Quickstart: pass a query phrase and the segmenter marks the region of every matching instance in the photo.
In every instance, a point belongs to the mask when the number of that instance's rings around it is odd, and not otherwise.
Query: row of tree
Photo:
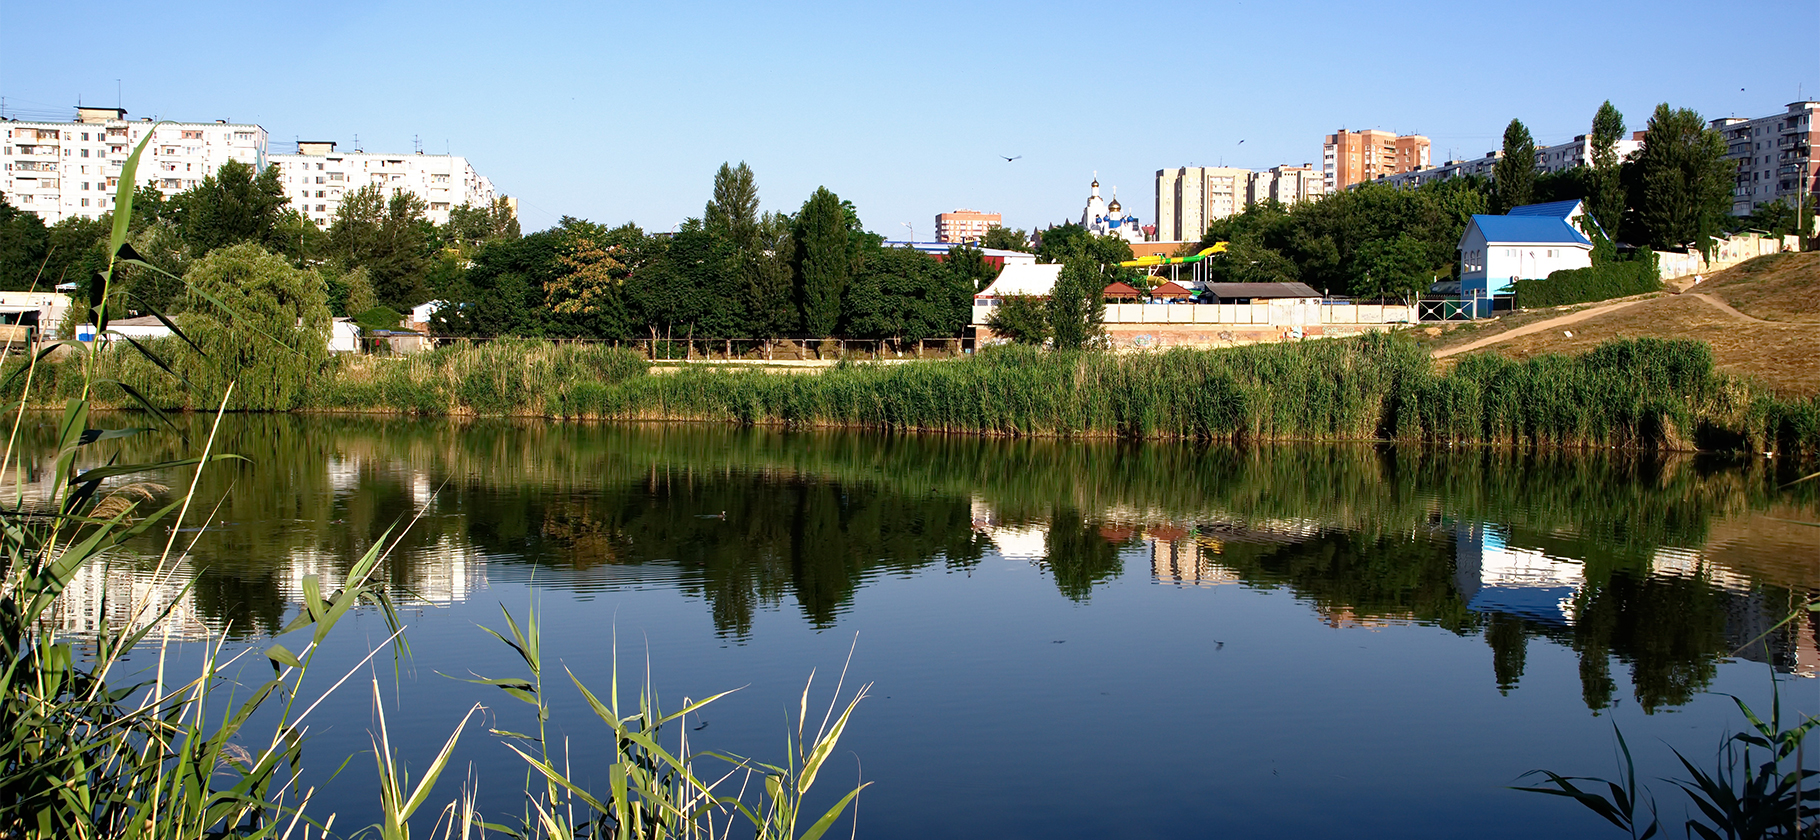
[[[612,228],[567,216],[550,229],[511,240],[495,241],[475,253],[470,264],[438,293],[447,304],[431,320],[438,333],[471,336],[505,335],[597,338],[766,338],[793,335],[915,340],[959,335],[969,320],[972,295],[997,276],[979,248],[957,246],[941,259],[909,248],[884,248],[883,237],[863,230],[854,206],[823,186],[810,195],[795,213],[760,212],[759,193],[750,167],[724,163],[714,178],[713,194],[700,217],[687,220],[674,232],[648,233],[631,223]]]

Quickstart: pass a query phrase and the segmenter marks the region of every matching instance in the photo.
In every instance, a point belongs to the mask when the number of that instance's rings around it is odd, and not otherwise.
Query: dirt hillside
[[[1580,353],[1610,339],[1639,337],[1688,338],[1711,343],[1719,369],[1755,378],[1784,395],[1820,395],[1820,354],[1814,345],[1820,337],[1820,252],[1766,256],[1717,273],[1700,283],[1681,286],[1679,293],[1645,299],[1567,324],[1505,339],[1474,350],[1522,358],[1545,353]],[[1525,313],[1519,317],[1533,323],[1549,314],[1563,317],[1566,313]],[[1448,335],[1448,345],[1471,339]],[[1480,337],[1508,331],[1491,329],[1480,332]]]

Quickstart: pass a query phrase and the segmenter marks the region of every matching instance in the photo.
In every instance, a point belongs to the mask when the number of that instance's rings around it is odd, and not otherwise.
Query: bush
[[[1552,273],[1545,279],[1525,279],[1514,282],[1517,305],[1524,308],[1537,308],[1598,301],[1663,290],[1654,254],[1639,259],[1606,263],[1585,268],[1561,270]]]

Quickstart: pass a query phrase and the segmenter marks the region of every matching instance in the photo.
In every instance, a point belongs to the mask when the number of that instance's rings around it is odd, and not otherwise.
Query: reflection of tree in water
[[[1051,517],[1045,540],[1047,565],[1060,592],[1074,601],[1086,601],[1094,586],[1117,576],[1123,570],[1118,547],[1104,537],[1098,524],[1089,522],[1078,509],[1063,507],[1057,509]]]
[[[1492,652],[1492,661],[1495,681],[1500,693],[1506,694],[1517,687],[1525,669],[1528,637],[1521,620],[1515,617],[1496,613],[1487,616],[1484,637]]]
[[[636,484],[614,483],[562,493],[488,493],[481,487],[465,488],[469,538],[484,549],[577,570],[604,564],[629,565],[663,563],[673,566],[683,587],[708,601],[718,631],[738,636],[749,633],[757,609],[777,606],[793,595],[806,619],[818,627],[831,626],[865,578],[879,571],[912,571],[943,558],[951,568],[967,568],[980,561],[986,540],[972,532],[968,500],[931,495],[910,499],[879,487],[686,467],[653,471]]]

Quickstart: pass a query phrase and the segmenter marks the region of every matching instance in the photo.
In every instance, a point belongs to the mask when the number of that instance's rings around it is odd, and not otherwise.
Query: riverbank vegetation
[[[290,370],[289,406],[236,403],[244,407],[469,416],[510,416],[643,421],[688,421],[1008,436],[1179,438],[1240,441],[1351,440],[1570,447],[1617,447],[1772,452],[1800,461],[1820,452],[1820,400],[1778,397],[1714,369],[1711,349],[1697,341],[1613,340],[1579,356],[1546,355],[1519,361],[1488,354],[1468,356],[1443,372],[1416,343],[1389,335],[1358,339],[1142,354],[1048,351],[1000,346],[962,360],[842,364],[811,375],[687,365],[657,374],[629,350],[532,342],[458,345],[402,358],[333,358],[309,375]],[[207,408],[214,390],[188,390],[138,355],[111,351],[102,356],[101,401],[130,408],[143,399],[159,409]],[[81,379],[61,363],[43,365],[41,401],[61,400]],[[151,342],[154,351],[182,358],[174,338]],[[17,400],[18,377],[4,396]]]

